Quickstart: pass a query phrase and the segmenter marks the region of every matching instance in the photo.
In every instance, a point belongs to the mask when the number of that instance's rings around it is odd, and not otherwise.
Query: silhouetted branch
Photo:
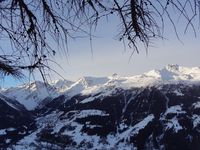
[[[147,49],[153,38],[163,38],[163,33],[165,26],[166,18],[170,21],[176,35],[180,40],[175,21],[182,19],[186,20],[184,32],[191,28],[196,36],[196,28],[194,24],[196,21],[196,17],[199,21],[200,5],[200,1],[198,0],[150,0],[68,0],[2,0],[0,3],[0,40],[10,40],[10,49],[1,47],[0,60],[1,63],[0,68],[2,73],[5,69],[4,75],[13,74],[14,75],[23,70],[28,70],[31,72],[35,69],[39,69],[45,79],[45,69],[50,67],[47,60],[52,60],[58,51],[64,52],[65,56],[68,49],[68,38],[78,38],[80,35],[89,37],[90,41],[92,37],[92,28],[97,26],[99,19],[106,17],[118,16],[121,20],[121,29],[119,32],[119,40],[123,40],[123,44],[125,43],[134,49],[132,55],[135,51],[139,54],[140,50],[137,44],[142,43]],[[55,43],[61,49],[55,49],[54,47]],[[178,17],[175,17],[174,12],[171,11],[176,11]],[[86,25],[89,29],[87,31]]]

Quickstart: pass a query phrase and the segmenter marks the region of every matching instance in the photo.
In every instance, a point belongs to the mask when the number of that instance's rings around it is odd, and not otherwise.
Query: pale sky
[[[173,28],[169,23],[165,27],[165,32],[164,36],[168,39],[164,40],[160,40],[158,39],[153,41],[153,46],[148,48],[148,54],[142,46],[140,49],[140,54],[135,53],[129,62],[129,59],[133,49],[124,49],[123,43],[118,41],[116,36],[118,32],[118,22],[114,19],[111,18],[109,21],[104,21],[100,22],[95,33],[96,38],[93,38],[92,44],[93,48],[93,58],[91,50],[89,38],[83,39],[77,39],[74,41],[70,40],[68,44],[69,49],[67,61],[65,56],[57,54],[56,61],[62,66],[63,70],[58,68],[54,66],[53,68],[58,72],[66,79],[74,81],[81,77],[86,76],[110,76],[114,73],[116,73],[120,76],[128,76],[140,74],[153,69],[160,69],[169,64],[177,64],[183,66],[192,67],[196,67],[200,66],[199,55],[200,57],[200,39],[199,35],[200,31],[198,29],[196,38],[190,29],[189,29],[187,34],[183,34],[184,28],[181,23],[177,23],[177,29],[183,29],[179,31],[179,35],[182,42],[178,40],[174,32]],[[8,77],[2,83],[3,87],[15,86],[17,84],[22,84],[20,82]],[[53,80],[60,77],[54,76]]]
[[[199,55],[200,57],[200,49],[199,44],[200,42],[199,31],[197,31],[197,37],[195,37],[191,30],[187,31],[190,32],[184,35],[183,30],[180,30],[180,42],[177,38],[171,25],[167,26],[164,36],[168,39],[164,40],[154,40],[152,46],[148,50],[148,54],[143,46],[141,48],[139,54],[135,53],[129,62],[129,59],[133,49],[124,49],[123,43],[118,41],[115,35],[117,35],[117,29],[116,24],[114,24],[112,20],[107,22],[106,20],[102,26],[98,26],[96,33],[95,34],[100,38],[93,38],[92,44],[93,46],[93,59],[92,56],[91,50],[90,48],[89,39],[84,39],[73,41],[69,44],[69,63],[67,63],[65,57],[59,57],[57,60],[62,66],[65,72],[61,70],[59,71],[65,78],[75,80],[83,76],[108,76],[116,73],[121,76],[127,76],[139,74],[149,70],[162,68],[168,64],[177,64],[182,66],[186,66],[190,67],[195,66],[200,66]],[[177,24],[177,28],[184,28],[184,26],[180,27],[178,26],[181,24]]]

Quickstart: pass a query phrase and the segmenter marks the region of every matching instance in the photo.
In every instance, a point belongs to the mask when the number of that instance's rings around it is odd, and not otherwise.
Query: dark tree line
[[[165,20],[169,20],[174,28],[174,31],[178,38],[177,28],[175,21],[180,18],[185,20],[185,32],[190,28],[196,33],[196,24],[199,20],[200,4],[200,0],[0,0],[0,42],[9,41],[9,46],[0,46],[0,72],[2,76],[11,75],[21,78],[23,70],[27,70],[31,72],[37,69],[46,80],[46,74],[51,68],[49,64],[58,51],[65,53],[67,51],[68,39],[71,38],[78,38],[79,35],[92,37],[92,33],[84,27],[92,29],[98,25],[98,20],[105,17],[109,18],[115,15],[120,18],[120,31],[118,34],[119,40],[125,41],[135,52],[139,53],[138,43],[143,43],[147,49],[152,39],[161,38],[163,37],[163,31],[165,27]],[[57,44],[58,48],[57,50],[52,44],[52,41]],[[175,12],[177,15],[174,17]]]

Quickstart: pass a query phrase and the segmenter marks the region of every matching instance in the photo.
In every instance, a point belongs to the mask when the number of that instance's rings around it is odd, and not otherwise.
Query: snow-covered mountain
[[[42,101],[46,98],[51,97],[55,97],[56,95],[56,90],[51,86],[47,85],[40,81],[36,81],[29,84],[25,84],[18,87],[8,88],[10,89],[4,89],[2,92],[2,94],[12,99],[14,99],[16,100],[26,107],[26,109],[30,110],[34,110],[41,102]]]
[[[0,123],[2,118],[8,122],[14,118],[18,117],[18,120],[26,120],[20,125],[26,127],[25,133],[18,136],[20,132],[12,132],[13,136],[8,136],[9,130],[18,131],[19,125],[8,124],[5,126],[0,126],[0,146],[12,149],[71,149],[111,149],[156,150],[200,150],[200,67],[189,68],[176,65],[168,65],[162,69],[149,71],[141,75],[126,77],[119,77],[116,73],[109,77],[84,77],[75,82],[64,80],[59,80],[47,85],[41,82],[35,82],[18,87],[2,90],[0,97],[0,108],[4,111],[0,111]],[[27,121],[25,114],[29,116]],[[17,115],[20,113],[25,115]]]
[[[198,84],[200,81],[200,67],[189,68],[185,67],[181,67],[177,65],[168,65],[160,70],[153,70],[140,75],[125,77],[119,77],[116,73],[112,76],[108,77],[83,77],[75,82],[67,80],[58,80],[49,84],[45,84],[40,81],[36,81],[28,84],[20,85],[22,86],[2,90],[1,93],[12,99],[15,99],[25,106],[29,110],[33,110],[38,107],[45,98],[49,98],[51,99],[56,97],[60,95],[66,95],[69,97],[79,94],[94,94],[99,92],[103,90],[106,90],[114,87],[117,88],[129,89],[133,87],[137,87],[156,86],[166,84],[185,84],[189,85]]]

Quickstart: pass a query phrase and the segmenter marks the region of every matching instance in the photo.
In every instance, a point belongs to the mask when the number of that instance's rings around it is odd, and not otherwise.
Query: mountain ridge
[[[67,95],[71,97],[78,94],[88,94],[97,93],[100,91],[104,90],[104,91],[110,87],[119,87],[125,89],[129,89],[134,87],[138,87],[157,86],[165,84],[181,84],[192,85],[200,83],[200,67],[194,67],[190,68],[186,67],[182,67],[177,65],[167,65],[162,69],[152,70],[148,72],[138,75],[126,77],[121,77],[116,74],[112,76],[106,77],[83,77],[79,79],[75,82],[67,80],[58,80],[53,82],[49,84],[46,84],[40,81],[35,81],[29,84],[25,84],[17,87],[5,89],[0,91],[4,95],[10,98],[15,99],[19,101],[29,110],[34,110],[40,103],[44,99],[48,97],[53,98],[57,97],[60,95]]]

